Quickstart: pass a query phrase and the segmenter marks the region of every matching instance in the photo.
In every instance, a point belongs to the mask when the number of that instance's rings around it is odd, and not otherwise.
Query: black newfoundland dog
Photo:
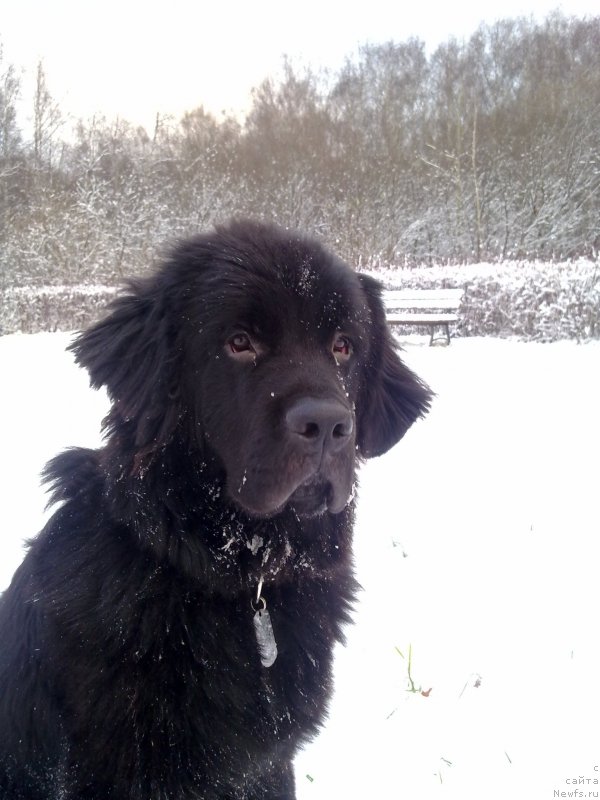
[[[58,509],[36,539],[0,602],[0,796],[2,800],[269,800],[295,797],[292,760],[299,746],[317,733],[330,695],[333,645],[341,640],[357,587],[352,572],[351,537],[356,462],[387,451],[428,408],[431,392],[398,358],[386,325],[378,282],[355,272],[313,240],[272,226],[240,221],[180,244],[154,276],[131,282],[105,319],[80,336],[71,347],[95,387],[106,386],[112,403],[101,450],[72,449],[55,458],[45,470]]]

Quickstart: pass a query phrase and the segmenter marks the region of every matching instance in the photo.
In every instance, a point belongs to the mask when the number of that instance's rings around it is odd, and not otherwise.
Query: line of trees
[[[281,76],[257,86],[246,120],[218,119],[199,107],[177,121],[159,116],[151,134],[122,120],[96,119],[78,122],[74,136],[62,139],[61,111],[52,98],[42,66],[38,68],[30,137],[20,129],[16,112],[20,91],[18,72],[0,59],[0,284],[112,282],[149,264],[161,243],[238,214],[257,216],[318,233],[349,260],[362,265],[476,261],[529,258],[559,259],[596,254],[600,246],[600,17],[579,19],[554,13],[541,23],[519,17],[480,27],[467,41],[448,40],[429,55],[419,39],[366,46],[328,77],[285,63]]]

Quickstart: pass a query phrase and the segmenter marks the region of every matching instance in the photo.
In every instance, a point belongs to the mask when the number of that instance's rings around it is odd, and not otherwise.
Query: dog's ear
[[[104,424],[109,430],[124,421],[133,427],[135,449],[140,456],[150,453],[168,441],[178,421],[180,414],[177,368],[178,361],[173,326],[165,295],[156,285],[156,278],[146,279],[128,283],[128,293],[112,302],[108,316],[77,337],[69,348],[74,352],[77,363],[89,371],[91,384],[95,389],[105,385],[113,408]]]
[[[365,367],[357,403],[357,441],[360,454],[368,458],[383,454],[399,441],[416,419],[425,415],[429,409],[433,393],[400,359],[385,317],[385,312],[381,298],[381,284],[369,276],[362,274],[359,277],[368,301],[371,319],[371,330],[370,355]]]

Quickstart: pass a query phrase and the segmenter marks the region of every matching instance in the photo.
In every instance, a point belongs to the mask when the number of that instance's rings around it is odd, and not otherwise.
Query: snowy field
[[[357,572],[364,589],[347,645],[338,652],[336,688],[329,721],[321,736],[296,759],[299,800],[426,800],[430,798],[539,800],[600,795],[600,743],[599,544],[600,342],[579,346],[570,342],[541,345],[486,339],[455,340],[449,348],[430,348],[419,337],[406,344],[405,359],[438,393],[433,409],[389,454],[368,464],[362,471],[356,543]],[[107,405],[103,394],[89,391],[86,374],[76,369],[64,348],[69,338],[64,333],[0,337],[0,366],[4,387],[0,394],[2,522],[0,587],[5,587],[21,557],[21,541],[42,526],[45,500],[37,476],[46,460],[68,444],[93,445],[99,441],[99,421]]]

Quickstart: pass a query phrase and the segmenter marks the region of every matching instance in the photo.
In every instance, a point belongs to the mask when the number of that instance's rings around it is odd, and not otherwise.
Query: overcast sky
[[[30,108],[36,62],[43,60],[49,87],[64,114],[86,118],[97,112],[122,117],[151,129],[157,112],[179,115],[201,105],[213,112],[242,112],[250,105],[250,91],[266,77],[279,73],[284,53],[295,63],[335,70],[365,42],[401,41],[415,35],[425,41],[430,50],[450,36],[468,37],[481,22],[522,15],[542,18],[554,8],[578,16],[599,14],[597,0],[488,0],[484,7],[480,0],[437,0],[400,2],[395,0],[296,0],[292,3],[279,0],[57,0],[0,0],[0,35],[5,61],[23,69],[24,107]]]

